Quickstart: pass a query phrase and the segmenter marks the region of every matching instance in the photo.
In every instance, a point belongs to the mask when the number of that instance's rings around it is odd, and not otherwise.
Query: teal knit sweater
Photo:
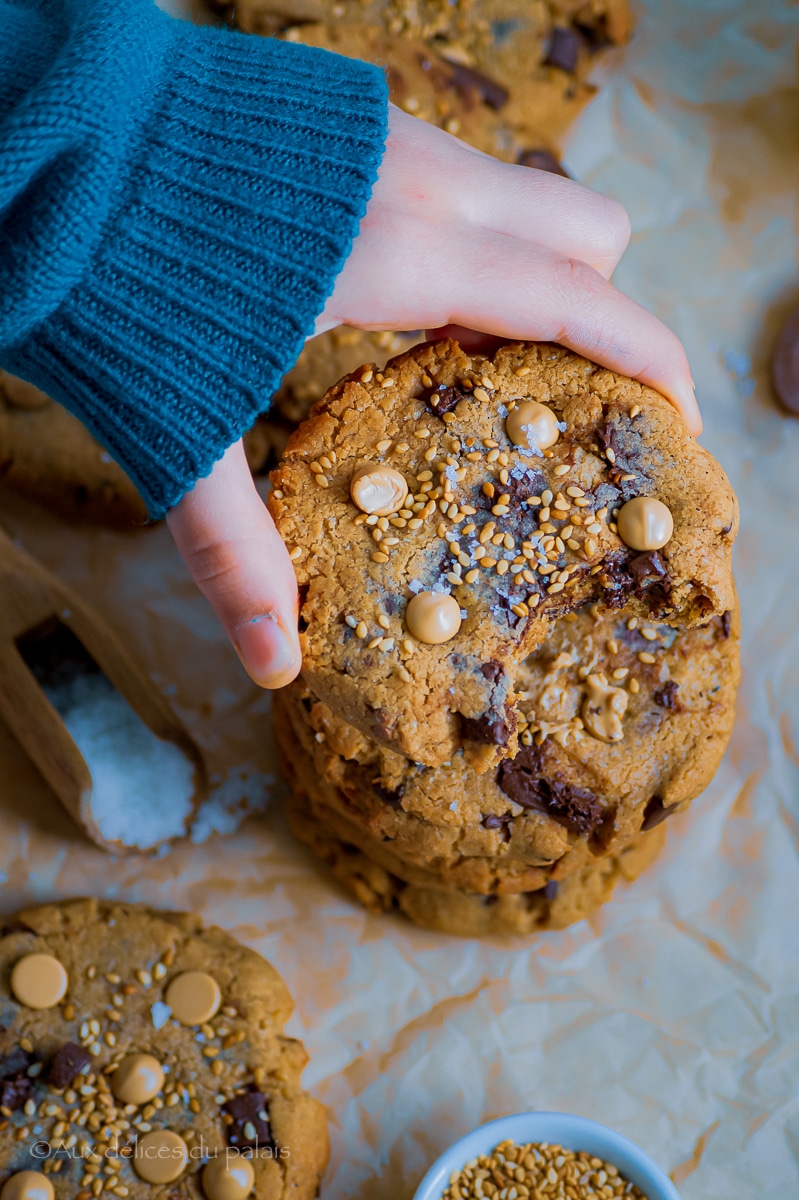
[[[169,17],[147,0],[0,0],[0,366],[38,385],[76,414],[128,471],[155,517],[174,505],[253,422],[302,348],[349,252],[376,176],[386,135],[387,95],[384,77],[375,67],[314,49],[192,25]]]

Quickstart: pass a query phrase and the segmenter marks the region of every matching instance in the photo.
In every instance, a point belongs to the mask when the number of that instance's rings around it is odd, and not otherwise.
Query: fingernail
[[[264,688],[271,689],[282,687],[296,677],[301,665],[301,652],[296,632],[287,630],[275,613],[268,613],[254,618],[240,626],[235,632],[235,645],[244,666],[254,681]]]
[[[702,432],[702,421],[701,414],[696,396],[695,387],[691,381],[690,386],[681,386],[677,388],[677,398],[683,410],[689,428],[695,437]]]

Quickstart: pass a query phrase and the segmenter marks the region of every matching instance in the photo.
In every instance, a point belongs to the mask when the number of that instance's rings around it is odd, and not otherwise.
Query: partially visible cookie
[[[688,626],[700,624],[735,607],[730,557],[738,523],[737,501],[720,465],[690,437],[680,417],[660,394],[558,347],[535,344],[506,344],[491,358],[467,354],[453,341],[423,344],[392,361],[381,371],[366,365],[331,390],[292,437],[273,480],[270,510],[293,558],[300,586],[300,623],[306,683],[333,713],[398,753],[428,766],[442,765],[463,748],[472,767],[484,771],[518,750],[516,668],[547,636],[551,622],[590,600],[641,618]]]
[[[68,518],[92,520],[121,529],[144,525],[147,519],[146,507],[130,479],[76,418],[37,389],[8,374],[0,372],[0,483],[43,503]]]
[[[551,930],[562,929],[586,917],[611,898],[617,883],[633,881],[655,861],[665,842],[665,825],[642,835],[617,854],[597,859],[563,881],[523,893],[487,896],[408,884],[371,860],[354,845],[341,839],[302,793],[295,791],[286,803],[287,819],[295,835],[326,863],[336,877],[364,907],[375,913],[398,911],[423,928],[463,937],[502,936],[528,936]]]
[[[250,1195],[262,1200],[313,1200],[329,1155],[325,1112],[299,1085],[307,1057],[302,1044],[282,1033],[294,1005],[284,983],[268,963],[218,928],[204,929],[199,919],[187,914],[156,912],[142,906],[86,899],[28,909],[0,925],[0,1190],[10,1177],[29,1171],[38,1172],[36,1199],[89,1200],[100,1193],[140,1200],[241,1200]]]
[[[546,643],[520,667],[516,680],[522,743],[516,757],[478,776],[459,753],[449,765],[426,769],[378,746],[336,717],[299,682],[276,693],[273,709],[277,739],[287,776],[353,825],[351,840],[394,873],[412,881],[403,867],[379,856],[383,850],[413,869],[437,875],[440,885],[482,893],[513,893],[565,878],[594,857],[616,852],[633,838],[689,804],[711,782],[733,727],[739,668],[740,631],[737,611],[694,630],[657,626],[625,614],[586,608],[555,623]]]

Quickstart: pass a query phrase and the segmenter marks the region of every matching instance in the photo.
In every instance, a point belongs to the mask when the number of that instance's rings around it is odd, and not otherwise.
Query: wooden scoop
[[[142,848],[128,840],[108,839],[98,824],[94,781],[88,764],[25,658],[31,648],[44,641],[57,648],[59,631],[67,645],[78,643],[94,670],[99,670],[156,737],[177,747],[191,766],[193,786],[190,809],[182,833],[186,832],[192,816],[207,794],[206,772],[199,750],[168,703],[103,619],[55,576],[15,544],[0,529],[0,715],[73,818],[94,842],[114,853],[132,853]],[[120,774],[125,771],[125,763],[119,763]],[[179,829],[172,836],[182,836]]]

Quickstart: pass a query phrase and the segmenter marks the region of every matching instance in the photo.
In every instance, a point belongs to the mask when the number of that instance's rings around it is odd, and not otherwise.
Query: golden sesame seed
[[[556,594],[564,590],[564,583],[558,582],[550,585],[546,590],[549,595]]]
[[[516,377],[522,378],[527,376],[530,372],[531,368],[527,366],[522,366],[515,369],[514,373]]]
[[[628,668],[621,667],[613,670],[612,674],[612,678],[619,680],[625,679],[629,672]]]
[[[596,535],[600,533],[602,528],[600,522],[594,522],[587,526],[587,531],[589,534]]]
[[[482,403],[487,403],[489,400],[489,395],[483,387],[476,387],[473,391],[474,398]]]
[[[376,448],[379,453],[385,453],[391,447],[392,443],[391,439],[382,439],[376,443]]]
[[[508,570],[510,565],[507,560],[502,559],[497,562],[496,568],[497,574],[501,576],[505,574]]]
[[[315,474],[321,474],[323,471],[323,469],[319,462],[313,460],[310,464],[310,470]]]
[[[421,376],[422,382],[425,387],[432,387],[432,379],[425,373]]]
[[[382,547],[389,546],[393,546],[399,544],[400,540],[397,536],[392,536],[390,537],[384,537],[382,543]]]
[[[367,383],[371,381],[373,377],[373,370],[370,368],[368,368],[362,372],[360,376],[360,383]]]
[[[629,689],[633,694],[637,694],[640,690],[640,686],[638,680],[634,678],[630,678],[628,685]]]
[[[608,652],[615,656],[619,651],[619,647],[618,642],[614,639],[609,639],[607,643]]]
[[[649,652],[645,651],[640,651],[637,656],[638,660],[644,664],[654,664],[656,660],[655,656]]]
[[[554,468],[553,474],[557,477],[561,477],[569,473],[570,467],[568,464],[561,464]]]
[[[404,666],[400,665],[397,668],[397,673],[401,680],[405,683],[411,683],[411,675]]]
[[[388,562],[388,555],[382,552],[377,551],[372,553],[370,557],[373,562],[382,564]]]
[[[378,635],[370,640],[367,645],[367,649],[374,649],[379,645],[382,640],[382,635]]]
[[[395,646],[395,639],[391,638],[383,638],[380,643],[379,648],[385,652],[393,650]]]
[[[586,508],[590,507],[591,501],[585,498],[575,498],[574,505],[579,508]]]
[[[637,404],[634,404],[630,411],[630,417],[634,418],[640,414],[641,410],[641,406]]]
[[[437,447],[433,446],[429,446],[425,451],[424,456],[424,461],[431,462],[435,458],[438,452]]]
[[[499,449],[495,448],[491,449],[486,457],[488,463],[492,463],[497,461],[500,457],[500,453]]]
[[[414,431],[414,437],[421,440],[427,439],[431,436],[431,432],[428,428],[424,427],[425,428],[419,428]]]
[[[596,553],[597,549],[596,543],[591,538],[587,538],[584,545],[585,551],[588,556],[592,556]]]
[[[615,451],[610,447],[608,447],[605,452],[608,460],[611,464],[615,464],[616,458]]]
[[[323,488],[329,488],[329,481],[323,474],[317,474],[313,476],[316,484]]]
[[[657,631],[650,628],[642,628],[640,632],[645,639],[649,641],[654,641],[659,640],[659,635]]]
[[[361,639],[366,638],[368,630],[366,623],[362,620],[357,623],[355,628],[355,632],[357,637]]]

